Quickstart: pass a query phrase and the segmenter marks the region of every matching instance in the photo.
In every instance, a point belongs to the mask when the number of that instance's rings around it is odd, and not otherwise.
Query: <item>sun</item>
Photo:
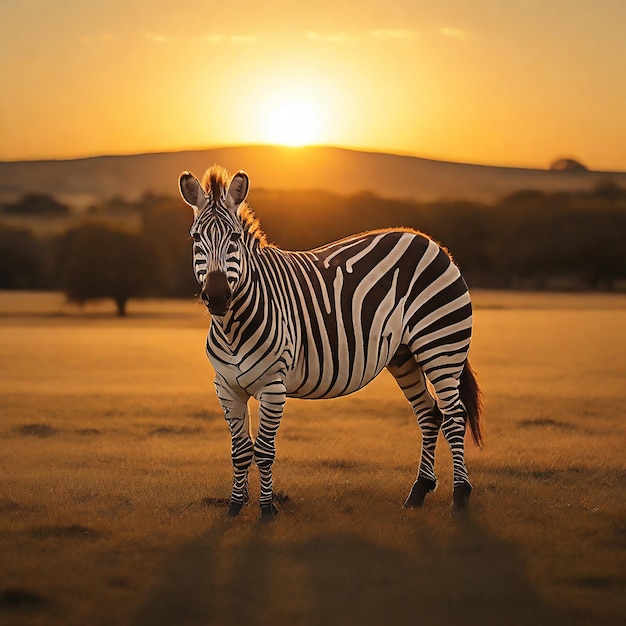
[[[295,101],[281,102],[275,105],[268,114],[266,132],[267,140],[273,143],[290,146],[302,146],[312,144],[319,141],[321,129],[321,114],[309,101]]]

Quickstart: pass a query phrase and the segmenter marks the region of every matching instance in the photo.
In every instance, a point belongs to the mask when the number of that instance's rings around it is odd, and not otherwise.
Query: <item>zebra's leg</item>
[[[275,458],[275,439],[283,413],[286,399],[286,390],[283,380],[277,380],[266,385],[258,397],[259,401],[259,425],[257,435],[254,444],[254,459],[259,469],[260,479],[260,504],[263,521],[272,521],[278,512],[273,502],[273,485],[272,468]]]
[[[466,508],[469,504],[469,500],[472,489],[465,463],[465,451],[466,411],[460,397],[459,388],[459,381],[463,366],[463,362],[455,366],[448,363],[442,368],[434,368],[434,363],[429,365],[426,374],[434,386],[437,398],[437,404],[443,416],[442,430],[445,438],[449,445],[452,453],[453,467],[453,506],[458,509]]]
[[[403,506],[407,508],[414,508],[422,505],[427,494],[435,490],[437,485],[434,467],[435,452],[437,440],[442,421],[442,416],[433,398],[427,388],[424,374],[421,368],[409,350],[401,347],[388,366],[389,372],[393,375],[415,413],[422,435],[422,445],[419,469],[417,478]]]
[[[231,454],[233,466],[233,485],[230,500],[230,506],[228,516],[233,517],[238,515],[243,505],[249,501],[248,484],[248,472],[254,455],[252,438],[250,432],[250,421],[247,403],[249,398],[242,390],[236,390],[231,387],[221,378],[216,378],[215,385],[218,398],[223,410],[231,435]]]

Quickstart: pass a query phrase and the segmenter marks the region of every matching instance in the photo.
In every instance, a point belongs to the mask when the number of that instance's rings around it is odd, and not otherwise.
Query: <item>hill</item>
[[[244,168],[250,175],[255,189],[300,190],[322,189],[333,193],[348,194],[370,192],[383,197],[428,201],[442,199],[461,199],[489,202],[525,188],[546,192],[587,190],[608,179],[626,188],[626,172],[555,171],[465,164],[431,160],[422,158],[327,147],[292,148],[272,146],[247,146],[188,151],[118,156],[104,156],[67,160],[0,162],[0,202],[11,201],[27,193],[43,193],[50,194],[75,207],[84,207],[107,198],[118,197],[134,200],[149,192],[175,196],[177,179],[181,171],[188,170],[200,176],[207,167],[216,162],[233,171]]]

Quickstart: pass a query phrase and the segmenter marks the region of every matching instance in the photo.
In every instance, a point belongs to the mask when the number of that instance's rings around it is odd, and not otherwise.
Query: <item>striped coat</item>
[[[440,427],[453,450],[455,505],[466,506],[471,489],[464,461],[464,433],[468,419],[475,439],[480,442],[480,394],[477,381],[467,361],[472,329],[472,308],[467,285],[447,252],[424,234],[408,229],[390,229],[359,234],[311,251],[290,252],[268,245],[255,218],[245,203],[249,181],[243,171],[231,178],[222,168],[209,169],[202,183],[186,171],[179,178],[183,198],[194,208],[194,264],[203,299],[213,316],[205,348],[216,373],[216,390],[233,438],[234,487],[231,496],[231,514],[236,514],[247,499],[247,473],[253,459],[261,471],[261,504],[264,516],[273,518],[271,469],[275,455],[274,441],[287,397],[316,399],[343,396],[364,387],[386,367],[395,377],[417,416],[423,437],[420,471],[405,505],[418,506],[435,486],[434,448]],[[252,440],[246,403],[251,395],[259,399],[259,433]]]

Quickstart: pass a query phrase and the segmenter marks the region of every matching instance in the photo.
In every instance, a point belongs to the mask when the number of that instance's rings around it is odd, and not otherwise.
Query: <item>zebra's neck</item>
[[[229,309],[225,316],[213,318],[211,329],[213,340],[224,350],[232,353],[244,351],[246,344],[266,340],[272,341],[274,334],[271,329],[277,325],[278,308],[276,286],[268,275],[268,264],[261,249],[248,250],[242,254],[240,279],[237,286],[234,290]]]

